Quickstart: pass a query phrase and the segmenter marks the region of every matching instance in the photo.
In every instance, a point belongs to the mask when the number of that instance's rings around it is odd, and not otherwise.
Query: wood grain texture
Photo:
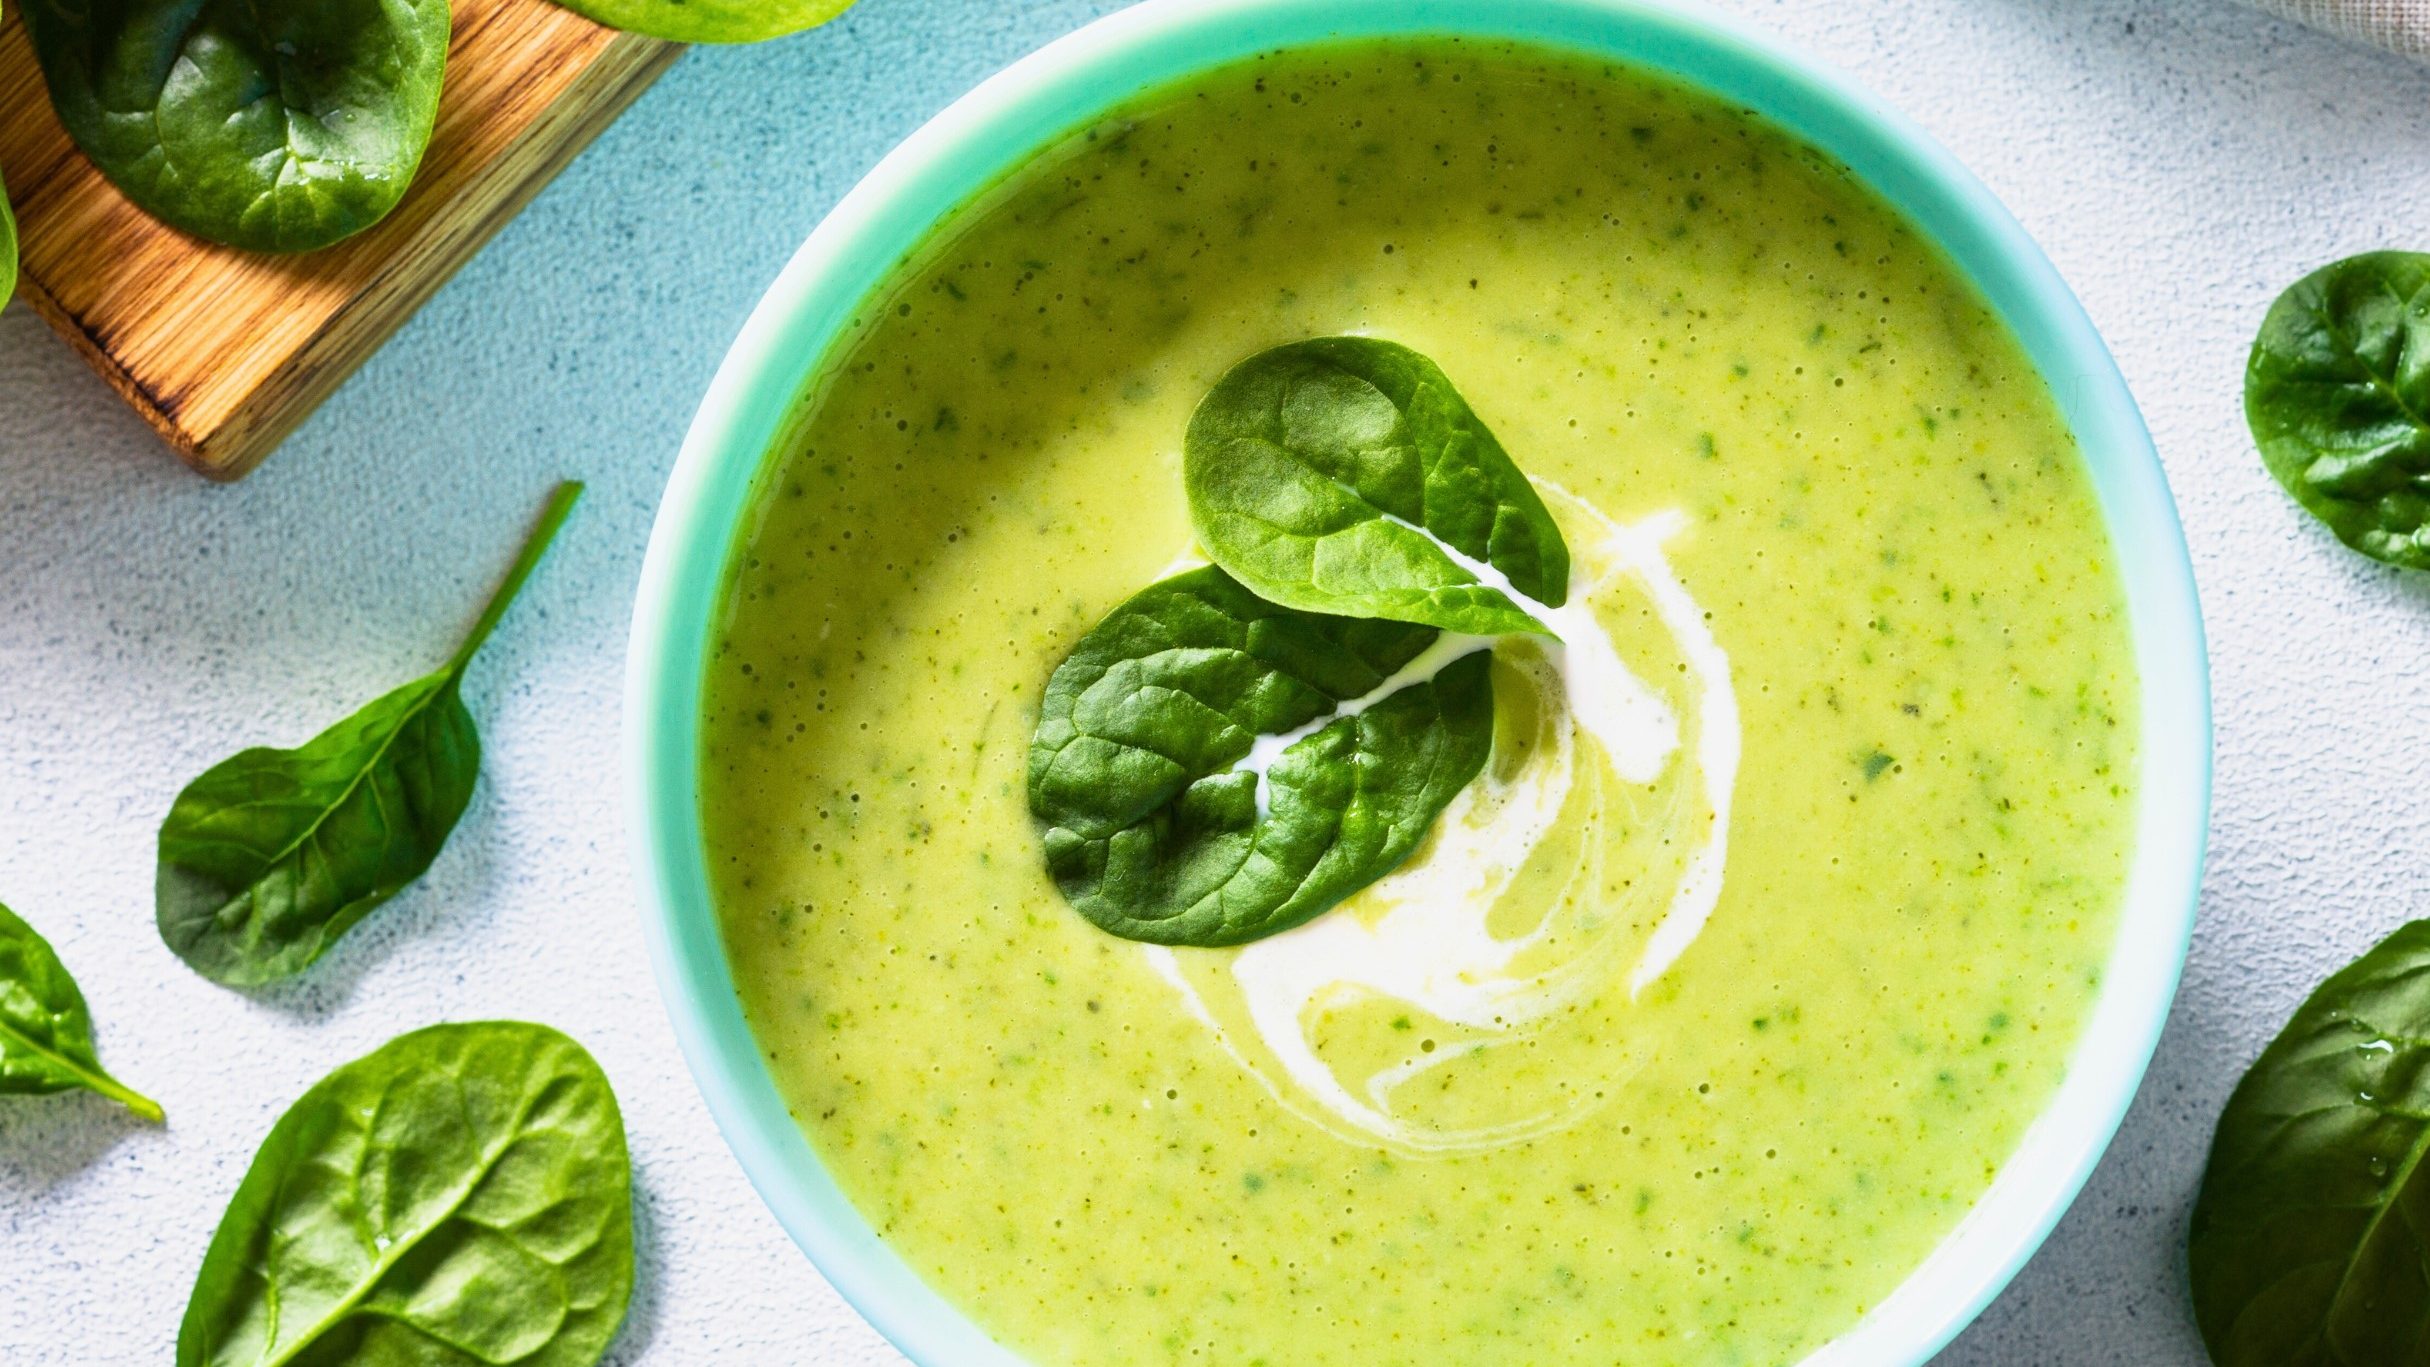
[[[456,0],[447,76],[433,140],[409,194],[381,224],[332,248],[298,256],[263,256],[209,244],[157,222],[120,195],[76,149],[52,111],[25,33],[13,9],[0,17],[0,171],[18,211],[22,242],[21,292],[198,471],[224,481],[247,473],[680,53],[675,45],[606,29],[544,0]]]

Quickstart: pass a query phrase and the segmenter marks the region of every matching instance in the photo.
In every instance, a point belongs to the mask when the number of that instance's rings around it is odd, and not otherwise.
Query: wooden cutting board
[[[245,475],[680,53],[678,46],[605,29],[545,0],[455,0],[449,63],[434,136],[409,195],[375,228],[325,251],[289,257],[250,254],[206,243],[158,223],[120,195],[76,149],[57,121],[14,6],[0,14],[0,172],[18,212],[22,254],[20,292],[196,470],[218,480]]]

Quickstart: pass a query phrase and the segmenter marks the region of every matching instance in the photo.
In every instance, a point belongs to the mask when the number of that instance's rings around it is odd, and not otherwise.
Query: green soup
[[[707,687],[703,813],[726,944],[770,1069],[828,1169],[890,1246],[993,1334],[1042,1364],[1783,1364],[1825,1343],[1882,1300],[1977,1200],[2059,1080],[2110,947],[2131,833],[2134,668],[2112,556],[2071,437],[2021,349],[1933,247],[1830,160],[1747,114],[1646,75],[1517,46],[1429,40],[1336,46],[1245,62],[1146,96],[1045,151],[943,226],[864,307],[823,368],[737,548]],[[1349,331],[1399,340],[1439,362],[1546,496],[1589,575],[1594,616],[1678,729],[1659,774],[1627,776],[1575,735],[1536,646],[1499,647],[1495,758],[1405,867],[1306,927],[1238,950],[1153,950],[1097,931],[1061,902],[1026,805],[1024,763],[1043,682],[1082,632],[1193,550],[1178,461],[1189,413],[1227,366],[1267,345]]]

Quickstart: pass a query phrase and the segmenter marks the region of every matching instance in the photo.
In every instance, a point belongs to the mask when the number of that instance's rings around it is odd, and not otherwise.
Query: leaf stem
[[[155,1124],[165,1123],[165,1112],[158,1103],[124,1085],[106,1073],[89,1074],[88,1086],[94,1091],[121,1104],[140,1118]]]
[[[546,553],[586,488],[580,481],[566,481],[558,485],[515,562],[446,668],[446,672],[460,675],[487,640]]]
[[[19,1048],[46,1060],[71,1077],[78,1086],[121,1104],[141,1118],[154,1123],[164,1123],[165,1113],[158,1103],[119,1082],[96,1064],[90,1068],[51,1044],[0,1018],[0,1034],[14,1040]]]

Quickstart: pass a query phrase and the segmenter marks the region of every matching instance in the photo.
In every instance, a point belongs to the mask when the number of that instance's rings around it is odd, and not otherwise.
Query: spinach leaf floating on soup
[[[208,0],[25,0],[23,18],[61,123],[98,168],[135,203],[174,227],[226,245],[264,252],[300,252],[329,245],[372,226],[398,203],[415,175],[435,122],[450,31],[448,0]]]
[[[1186,435],[1184,481],[1194,523],[1216,563],[1147,588],[1100,622],[1051,676],[1032,746],[1028,788],[1050,869],[1073,908],[1114,935],[1162,944],[1234,946],[1301,925],[1392,871],[1421,843],[1444,808],[1482,769],[1494,743],[1490,636],[1548,632],[1516,599],[1557,606],[1566,598],[1569,548],[1538,495],[1437,365],[1405,346],[1365,337],[1330,337],[1268,349],[1230,369],[1198,407]]]
[[[1100,928],[1132,940],[1203,946],[1235,945],[1301,924],[1391,870],[1418,844],[1444,806],[1482,769],[1494,735],[1489,650],[1410,624],[1318,615],[1267,603],[1210,566],[1159,582],[1124,603],[1093,628],[1051,676],[1030,754],[1028,796],[1044,832],[1046,861],[1070,904]]]
[[[2430,568],[2430,254],[2377,251],[2349,258],[2310,274],[2283,293],[2267,314],[2249,358],[2245,389],[2248,422],[2271,475],[2350,547],[2387,563],[2415,569]]]
[[[1371,337],[1318,338],[1261,352],[1228,371],[1194,412],[1184,445],[1184,476],[1194,526],[1212,558],[1262,597],[1300,609],[1412,621],[1479,636],[1547,630],[1506,588],[1541,605],[1558,607],[1568,595],[1569,553],[1559,529],[1524,475],[1434,362],[1406,347]]]

